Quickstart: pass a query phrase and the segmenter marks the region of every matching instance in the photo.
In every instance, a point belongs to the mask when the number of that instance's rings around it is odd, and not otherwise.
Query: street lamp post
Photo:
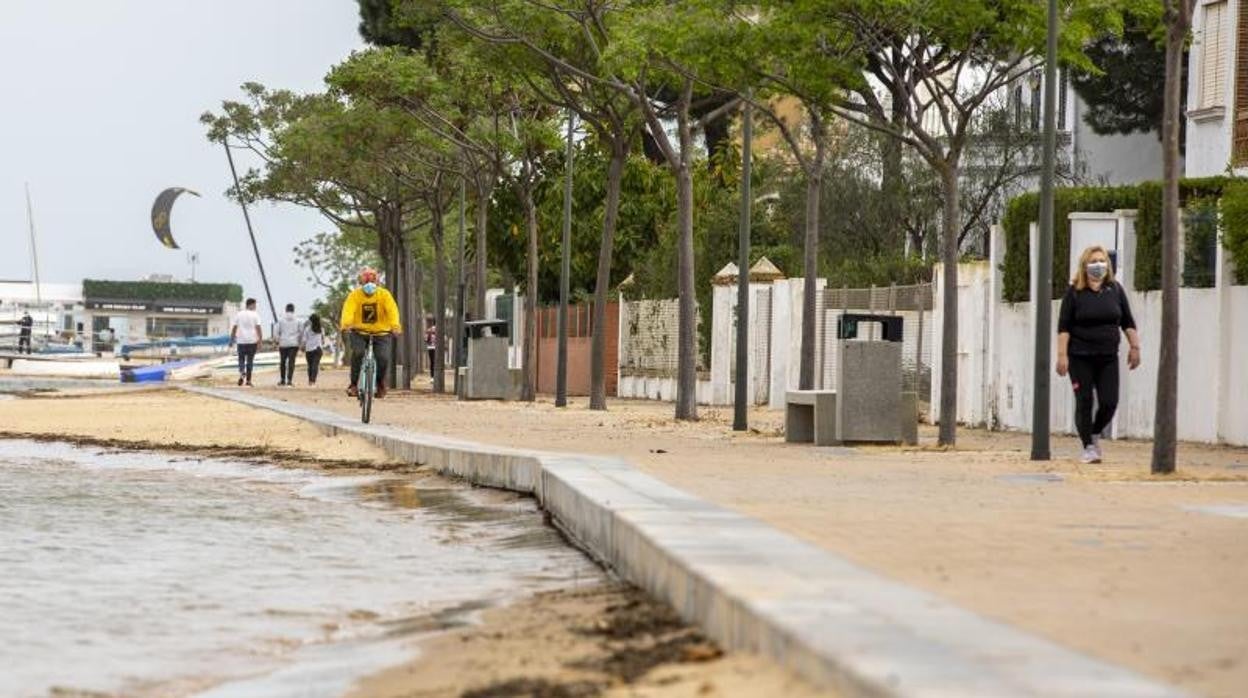
[[[746,98],[743,110],[743,131],[740,218],[738,240],[738,294],[735,363],[734,419],[732,428],[736,431],[748,430],[748,334],[749,312],[749,261],[751,226],[752,110],[751,95]]]
[[[1052,294],[1055,156],[1056,142],[1056,63],[1058,20],[1056,0],[1048,0],[1048,19],[1044,85],[1044,118],[1038,256],[1032,298],[1036,309],[1034,379],[1034,405],[1031,450],[1031,460],[1046,461],[1051,459],[1050,438],[1050,397]]]
[[[560,292],[557,328],[556,407],[565,407],[567,403],[568,311],[570,276],[571,217],[572,213],[573,142],[575,123],[574,113],[569,108],[567,117],[566,167],[564,189],[561,252]]]

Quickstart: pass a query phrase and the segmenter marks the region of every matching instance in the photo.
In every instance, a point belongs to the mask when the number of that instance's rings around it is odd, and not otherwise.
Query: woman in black
[[[1107,252],[1100,245],[1084,249],[1076,276],[1062,301],[1058,322],[1057,373],[1063,376],[1069,373],[1076,398],[1076,424],[1083,447],[1081,463],[1099,463],[1102,459],[1100,436],[1112,419],[1118,403],[1119,383],[1118,352],[1121,332],[1125,332],[1129,343],[1128,366],[1132,371],[1140,364],[1140,342],[1125,290],[1114,279]],[[1097,404],[1095,420],[1092,413],[1094,394]]]

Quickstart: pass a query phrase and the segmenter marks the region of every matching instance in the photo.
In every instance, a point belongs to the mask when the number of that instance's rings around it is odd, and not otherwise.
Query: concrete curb
[[[750,518],[725,510],[666,484],[617,459],[494,447],[380,425],[368,425],[327,411],[230,390],[186,386],[189,392],[235,401],[309,421],[332,433],[350,433],[370,440],[396,459],[425,465],[480,484],[533,494],[563,529],[585,549],[624,578],[665,601],[726,648],[768,655],[814,682],[856,696],[1088,696],[1151,697],[1187,695],[1181,691],[954,606],[936,596],[894,582]]]

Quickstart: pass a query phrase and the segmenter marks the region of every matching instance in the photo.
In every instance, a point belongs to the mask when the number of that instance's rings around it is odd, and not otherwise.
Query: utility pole
[[[29,183],[26,183],[25,188],[31,249],[33,269],[33,275],[37,304],[42,307],[41,290],[41,286],[39,274],[39,267],[37,251],[37,244],[35,226],[33,219],[33,206],[31,200]]]
[[[743,105],[743,131],[740,218],[738,238],[738,291],[735,366],[734,418],[733,425],[734,432],[748,430],[748,340],[749,310],[749,262],[751,227],[752,116],[751,92]]]
[[[464,346],[464,336],[465,328],[464,323],[465,301],[464,297],[466,285],[465,278],[465,181],[461,177],[459,196],[459,229],[458,252],[457,290],[456,311],[454,364],[454,390],[458,400],[462,398],[461,387],[461,380],[459,368],[465,361],[466,357],[461,356]]]
[[[1034,376],[1034,404],[1031,449],[1031,460],[1046,461],[1051,459],[1050,438],[1050,386],[1052,366],[1051,337],[1055,159],[1056,139],[1056,62],[1058,26],[1057,0],[1048,0],[1047,46],[1044,74],[1044,118],[1041,193],[1037,271],[1032,296],[1036,311]]]
[[[223,141],[223,146],[225,150],[238,197],[252,245],[272,316],[274,324],[278,323],[276,309],[261,259],[253,229],[242,193],[232,155],[228,142]]]
[[[566,152],[561,251],[560,294],[557,324],[557,346],[556,389],[555,407],[563,407],[567,406],[568,311],[570,279],[570,255],[573,182],[573,140],[575,124],[575,118],[572,109],[567,110],[567,133]]]

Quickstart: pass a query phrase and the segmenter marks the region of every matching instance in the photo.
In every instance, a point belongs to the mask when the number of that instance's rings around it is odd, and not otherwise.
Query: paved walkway
[[[953,452],[881,448],[825,449],[785,444],[776,433],[777,415],[760,410],[751,415],[760,433],[734,434],[724,426],[731,414],[705,409],[702,424],[674,423],[668,405],[616,401],[609,413],[590,412],[579,405],[560,411],[548,404],[460,403],[442,397],[396,394],[376,406],[376,422],[504,446],[618,455],[662,480],[727,508],[748,514],[867,568],[1058,643],[1200,693],[1232,696],[1248,681],[1248,535],[1248,451],[1186,446],[1181,450],[1181,479],[1147,479],[1147,445],[1109,444],[1110,465],[1080,469],[1067,459],[1037,467],[1026,460],[1026,437],[963,431],[961,449]],[[352,417],[356,407],[334,389],[342,374],[337,371],[318,389],[260,389],[254,392],[322,407]],[[1059,455],[1074,456],[1074,444],[1059,439]]]

